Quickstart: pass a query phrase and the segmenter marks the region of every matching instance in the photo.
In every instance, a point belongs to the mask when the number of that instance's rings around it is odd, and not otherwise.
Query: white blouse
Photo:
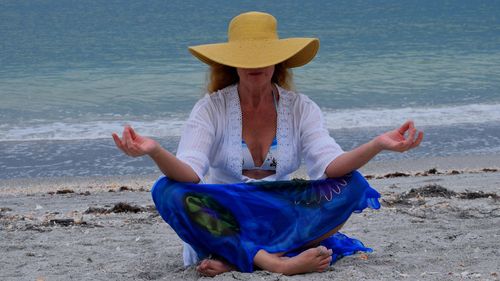
[[[250,180],[242,174],[242,117],[237,85],[235,84],[213,93],[206,95],[196,103],[184,127],[177,153],[177,157],[192,167],[202,181],[208,173],[207,183],[234,183]],[[322,178],[329,163],[344,152],[330,135],[324,125],[322,113],[317,105],[305,95],[299,94],[283,89],[276,85],[279,93],[279,98],[276,136],[277,140],[277,161],[276,174],[269,176],[264,180],[288,180],[291,174],[299,168],[302,158],[304,159],[308,174],[311,179]]]

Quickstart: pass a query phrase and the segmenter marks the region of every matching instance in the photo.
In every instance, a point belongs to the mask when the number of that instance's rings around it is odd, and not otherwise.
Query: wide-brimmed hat
[[[319,48],[319,40],[316,38],[295,38],[279,39],[277,32],[277,21],[272,15],[260,12],[248,12],[239,15],[232,19],[229,25],[228,32],[228,43],[207,44],[189,47],[189,51],[196,57],[206,64],[213,65],[218,64],[241,68],[258,68],[265,67],[282,63],[285,67],[289,68],[301,66],[306,64],[313,59]]]

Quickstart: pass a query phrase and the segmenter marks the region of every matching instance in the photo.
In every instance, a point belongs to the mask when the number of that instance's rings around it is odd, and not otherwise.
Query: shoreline
[[[260,271],[252,273],[229,272],[213,278],[200,277],[193,268],[184,268],[182,264],[182,242],[173,231],[157,214],[148,190],[158,176],[68,177],[60,178],[0,180],[0,246],[1,280],[65,280],[76,278],[83,280],[310,280],[326,281],[334,278],[342,280],[500,280],[497,257],[500,253],[498,225],[500,221],[500,157],[488,156],[474,156],[372,162],[362,169],[370,184],[380,192],[382,208],[378,210],[368,209],[359,214],[353,214],[341,232],[359,239],[375,252],[366,254],[356,254],[342,259],[322,273],[312,273],[288,277],[283,275]],[[295,175],[304,176],[304,168]]]
[[[144,189],[148,190],[161,175],[160,171],[147,175],[126,175],[104,176],[75,176],[32,178],[0,179],[0,196],[3,194],[32,194],[56,191],[60,189],[71,189],[76,192],[84,192],[89,191],[102,192],[106,192],[110,190],[119,190],[122,185],[133,190]],[[359,170],[368,180],[384,177],[388,177],[392,174],[402,173],[407,175],[418,176],[424,174],[433,169],[435,169],[434,175],[445,175],[451,173],[468,174],[472,173],[495,172],[500,170],[500,154],[492,154],[490,155],[475,155],[440,157],[409,159],[387,160],[373,160]],[[296,172],[292,174],[292,178],[308,178],[305,167],[301,166]]]

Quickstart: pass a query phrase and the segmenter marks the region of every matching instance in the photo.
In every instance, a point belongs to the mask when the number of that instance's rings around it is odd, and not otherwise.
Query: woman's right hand
[[[145,155],[153,156],[155,154],[161,149],[160,145],[154,140],[150,138],[144,137],[136,133],[129,125],[124,128],[123,134],[121,139],[116,133],[112,134],[113,139],[117,147],[121,150],[126,154],[133,157],[137,157]]]

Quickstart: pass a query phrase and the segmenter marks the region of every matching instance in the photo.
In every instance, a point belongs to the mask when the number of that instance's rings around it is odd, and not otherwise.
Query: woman
[[[210,94],[201,99],[195,106],[185,126],[176,157],[161,147],[156,141],[138,134],[129,126],[124,129],[122,138],[113,133],[113,138],[118,148],[128,155],[135,157],[149,155],[169,179],[180,182],[199,183],[208,175],[207,183],[228,184],[239,182],[289,180],[290,174],[297,170],[303,157],[310,179],[341,177],[361,167],[383,150],[403,152],[418,146],[424,135],[415,129],[413,122],[408,121],[399,128],[385,133],[350,151],[344,152],[329,134],[323,123],[320,108],[306,96],[292,92],[289,68],[301,66],[313,59],[319,47],[319,40],[312,38],[300,38],[278,39],[275,18],[267,13],[251,12],[234,17],[229,26],[227,43],[202,45],[189,48],[190,52],[211,67],[209,90]],[[332,250],[318,244],[342,228],[342,223],[324,233],[319,237],[302,245],[302,251],[290,258],[285,258],[283,252],[271,253],[262,248],[253,255],[253,264],[259,268],[288,275],[323,270],[331,263]],[[196,269],[204,275],[213,276],[232,269],[232,265],[225,261],[215,259],[204,259]],[[194,258],[187,245],[185,249],[185,261]]]

